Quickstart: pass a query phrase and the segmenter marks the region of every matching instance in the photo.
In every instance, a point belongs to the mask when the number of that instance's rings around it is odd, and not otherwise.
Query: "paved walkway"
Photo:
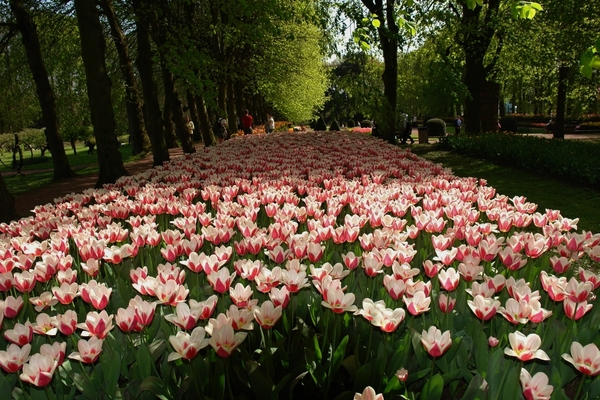
[[[59,198],[71,193],[79,193],[89,188],[93,188],[98,178],[98,174],[94,173],[93,174],[79,175],[73,178],[51,183],[51,184],[34,190],[14,195],[17,214],[22,217],[32,215],[31,211],[38,205],[43,205],[49,203],[53,203],[55,198]],[[153,159],[151,153],[145,157],[130,163],[125,164],[126,170],[132,175],[145,171],[153,167]],[[170,158],[172,159],[184,156],[181,148],[169,149]],[[204,147],[202,143],[197,143],[195,147],[198,152]],[[22,171],[26,174],[41,172],[41,170]],[[14,175],[14,172],[8,172],[7,175]]]

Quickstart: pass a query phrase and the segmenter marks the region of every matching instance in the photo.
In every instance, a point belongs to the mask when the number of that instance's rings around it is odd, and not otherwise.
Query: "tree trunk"
[[[394,144],[396,143],[396,129],[397,89],[397,41],[392,39],[384,40],[385,38],[380,40],[383,51],[384,63],[384,71],[382,76],[384,85],[384,101],[383,114],[378,123],[378,128],[384,139],[388,142]]]
[[[187,101],[191,120],[194,124],[193,137],[193,141],[196,142],[201,140],[200,129],[200,121],[198,117],[198,114],[195,99],[193,93],[188,89],[186,92]]]
[[[158,166],[169,160],[170,158],[165,138],[165,134],[158,97],[158,92],[156,83],[153,76],[153,61],[150,37],[148,29],[149,23],[149,19],[142,7],[140,0],[134,0],[133,5],[136,16],[136,33],[138,48],[138,52],[136,64],[140,79],[144,101],[143,105],[145,125],[151,142],[153,155],[153,165]]]
[[[166,143],[168,148],[175,148],[179,147],[177,143],[177,138],[175,134],[175,130],[174,126],[173,121],[170,102],[168,96],[165,96],[163,106],[163,117],[165,136]],[[163,76],[165,73],[165,69],[163,69]]]
[[[83,61],[86,74],[86,80],[92,123],[98,151],[99,175],[96,185],[96,188],[108,183],[113,183],[120,177],[128,174],[123,165],[122,156],[118,149],[119,144],[115,132],[115,121],[111,96],[111,82],[106,70],[105,59],[105,44],[103,32],[94,0],[75,0],[75,6],[81,41],[81,48]]]
[[[234,82],[232,78],[228,78],[227,87],[227,117],[229,126],[235,126],[237,123],[238,115],[236,111],[236,101],[235,97]]]
[[[499,0],[489,0],[486,8],[477,5],[472,11],[464,4],[463,9],[462,24],[461,31],[463,36],[460,42],[465,54],[465,84],[470,94],[466,101],[465,112],[465,131],[469,134],[478,134],[484,131],[497,131],[497,102],[499,94],[499,86],[488,76],[494,67],[493,61],[489,65],[484,64],[484,58],[496,30],[494,19],[497,14],[500,2]]]
[[[208,114],[204,98],[203,98],[202,94],[196,96],[196,103],[200,122],[200,126],[202,137],[205,147],[216,145],[216,142],[212,128],[211,119]]]
[[[23,5],[22,0],[11,0],[10,5],[17,21],[17,26],[22,36],[22,42],[25,48],[29,66],[33,76],[45,126],[45,131],[48,148],[52,155],[53,166],[54,170],[53,176],[54,180],[72,177],[76,175],[71,168],[65,151],[63,141],[59,132],[59,126],[54,93],[49,81],[47,71],[41,53],[40,45],[36,26],[29,14]]]
[[[559,67],[558,76],[557,106],[556,113],[556,118],[553,129],[553,139],[564,139],[565,131],[565,113],[566,105],[567,83],[569,67],[563,65]]]
[[[481,89],[481,93],[480,97],[482,101],[481,108],[481,126],[483,132],[498,132],[498,112],[499,90],[500,87],[498,83],[488,78],[485,80]]]
[[[397,38],[399,30],[395,20],[395,7],[394,0],[385,0],[385,8],[382,0],[362,0],[362,2],[369,10],[372,14],[376,14],[380,22],[380,26],[378,29],[379,43],[382,50],[384,61],[384,71],[382,77],[384,88],[384,103],[377,122],[379,131],[384,139],[390,143],[396,144],[396,132],[397,86],[397,76],[398,64],[397,60],[398,44]]]
[[[112,0],[101,0],[100,4],[103,9],[109,23],[113,39],[119,58],[121,70],[126,88],[126,105],[132,154],[134,155],[149,151],[151,146],[145,127],[143,114],[135,78],[132,61],[128,49],[126,38],[117,19]]]
[[[175,85],[175,79],[173,74],[163,65],[163,72],[165,95],[166,100],[168,100],[173,122],[175,126],[175,133],[180,142],[184,153],[194,153],[195,149],[189,136],[185,120],[182,109],[182,105],[177,91]]]
[[[15,204],[14,197],[10,193],[7,188],[5,182],[0,174],[0,222],[8,223],[12,220],[18,219],[17,213],[15,208]]]

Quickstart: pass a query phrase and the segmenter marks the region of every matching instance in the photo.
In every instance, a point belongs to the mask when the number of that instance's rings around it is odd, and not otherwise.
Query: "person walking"
[[[273,117],[271,114],[267,114],[267,121],[265,125],[265,132],[268,134],[273,132],[275,128],[275,122]]]
[[[186,117],[186,126],[188,130],[189,135],[192,136],[194,132],[195,126],[193,122],[190,118],[191,117]]]
[[[242,124],[243,131],[245,135],[249,135],[253,133],[253,117],[249,114],[249,110],[245,109],[241,120]]]
[[[413,144],[415,140],[411,137],[412,127],[408,119],[410,117],[404,112],[403,111],[401,115],[402,125],[402,138],[401,143],[403,144],[407,144],[407,140],[410,140],[411,144]]]
[[[455,134],[457,137],[460,133],[462,125],[462,119],[460,115],[457,115],[455,120],[454,123],[455,130]]]

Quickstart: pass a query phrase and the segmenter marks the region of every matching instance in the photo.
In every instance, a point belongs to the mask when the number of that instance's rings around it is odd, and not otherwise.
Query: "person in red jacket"
[[[244,109],[244,114],[241,119],[243,130],[245,135],[248,135],[253,133],[253,118],[249,113],[248,109]]]

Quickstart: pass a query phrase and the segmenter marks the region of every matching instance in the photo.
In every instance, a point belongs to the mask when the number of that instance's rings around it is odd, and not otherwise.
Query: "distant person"
[[[406,144],[409,139],[412,145],[414,141],[414,140],[411,136],[412,131],[412,127],[408,119],[409,118],[408,114],[402,112],[401,116],[402,124],[402,137],[401,142],[402,144]]]
[[[89,139],[87,139],[84,143],[87,148],[88,146],[88,150],[87,153],[91,155],[93,155],[94,154],[95,142]]]
[[[216,137],[219,141],[226,140],[228,139],[229,134],[227,127],[227,120],[224,118],[220,118],[219,116],[213,126],[213,131]]]
[[[275,122],[273,117],[271,114],[267,114],[267,121],[265,125],[265,132],[268,134],[272,133],[274,131],[275,127]]]
[[[244,114],[241,119],[242,127],[243,131],[245,135],[251,135],[253,132],[253,117],[249,114],[249,110],[245,108],[244,113]]]
[[[188,130],[189,135],[192,136],[194,132],[195,127],[193,121],[188,117],[186,117],[186,126]]]
[[[457,115],[454,121],[455,135],[459,135],[461,130],[462,124],[462,119],[460,115]]]
[[[378,126],[375,120],[373,120],[372,123],[371,135],[374,137],[378,137],[380,136]]]
[[[413,117],[412,121],[413,127],[417,128],[418,126],[418,120],[417,115],[413,115]]]
[[[546,131],[546,133],[552,133],[553,128],[554,124],[554,122],[552,118],[548,122],[545,127]]]

